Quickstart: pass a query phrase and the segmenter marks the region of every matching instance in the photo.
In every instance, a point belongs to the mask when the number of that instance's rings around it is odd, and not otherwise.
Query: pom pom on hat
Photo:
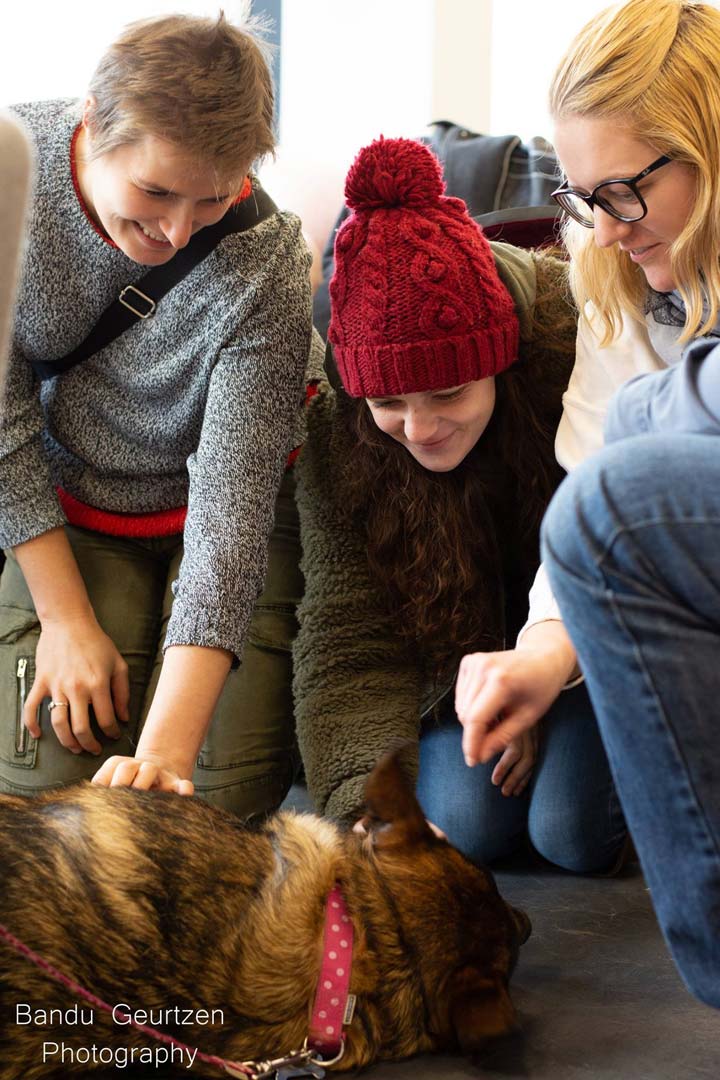
[[[354,211],[399,207],[422,209],[438,201],[444,195],[445,187],[439,162],[429,149],[419,142],[403,138],[387,139],[381,137],[359,152],[348,173],[345,185],[346,204]]]

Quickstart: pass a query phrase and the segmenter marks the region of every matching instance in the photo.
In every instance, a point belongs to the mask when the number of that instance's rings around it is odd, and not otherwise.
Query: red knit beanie
[[[327,334],[345,391],[354,397],[376,397],[443,389],[491,376],[503,371],[518,358],[519,326],[511,296],[499,278],[489,244],[460,199],[446,197],[439,162],[428,148],[414,140],[381,138],[359,152],[346,178],[345,199],[352,212],[338,232],[335,245],[335,272],[330,284],[332,318]]]

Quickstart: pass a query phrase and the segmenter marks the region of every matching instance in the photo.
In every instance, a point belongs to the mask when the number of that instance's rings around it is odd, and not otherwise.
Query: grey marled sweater
[[[221,647],[240,654],[253,606],[263,580],[275,497],[288,451],[300,438],[295,432],[311,345],[309,258],[296,217],[279,212],[251,231],[230,236],[164,298],[153,319],[139,323],[87,361],[39,387],[26,358],[59,359],[78,345],[123,286],[140,279],[146,271],[105,240],[94,228],[73,187],[69,146],[81,112],[77,102],[51,101],[15,107],[36,143],[37,175],[0,429],[0,546],[11,547],[65,523],[54,489],[58,485],[85,503],[113,512],[140,513],[188,505],[184,553],[166,643]]]

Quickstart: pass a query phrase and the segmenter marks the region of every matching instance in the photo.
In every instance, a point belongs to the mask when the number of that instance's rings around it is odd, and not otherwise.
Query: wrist
[[[562,622],[558,620],[548,620],[528,626],[517,643],[518,651],[532,653],[555,674],[560,688],[580,675],[575,649]]]
[[[96,623],[94,613],[83,578],[63,527],[58,527],[15,546],[13,551],[31,594],[36,612],[41,625],[61,625],[71,620],[83,623]]]
[[[77,628],[95,630],[99,628],[96,616],[88,599],[84,601],[74,601],[70,603],[40,604],[36,607],[37,616],[43,630]]]
[[[136,756],[153,761],[174,772],[183,779],[191,779],[202,743],[209,726],[231,664],[231,654],[219,648],[177,645],[167,649],[151,706],[137,747]]]
[[[135,756],[138,760],[151,762],[161,768],[175,774],[180,778],[191,780],[195,767],[196,757],[178,752],[177,748],[167,749],[157,742],[146,742],[141,735],[136,749]]]

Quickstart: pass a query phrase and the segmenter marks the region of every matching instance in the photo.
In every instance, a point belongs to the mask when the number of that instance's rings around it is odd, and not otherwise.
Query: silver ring
[[[343,1058],[345,1049],[344,1034],[336,1055],[330,1058],[324,1058],[320,1056],[311,1056],[308,1058],[309,1062],[315,1065],[323,1067],[332,1065],[338,1062]],[[303,1044],[303,1051],[309,1051],[308,1040],[307,1035]]]
[[[57,707],[64,707],[69,709],[69,702],[61,701],[51,700],[48,707],[48,711],[50,712]]]

